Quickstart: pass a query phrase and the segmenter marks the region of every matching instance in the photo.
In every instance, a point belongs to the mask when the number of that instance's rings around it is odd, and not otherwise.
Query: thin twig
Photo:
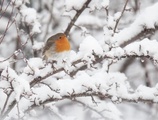
[[[31,43],[32,47],[34,44],[33,34],[31,34],[30,29],[30,27],[25,24],[25,27],[27,31],[27,33],[29,36]],[[37,57],[37,51],[33,49],[33,57]]]
[[[99,115],[106,120],[108,119],[102,114],[100,114],[102,113],[98,111],[92,107],[91,107],[80,101],[75,99],[72,99],[72,101],[76,102],[84,106],[93,111]]]
[[[30,106],[30,108],[35,108],[35,107],[44,105],[49,103],[63,100],[68,99],[75,100],[75,98],[84,97],[88,97],[93,96],[109,99],[110,99],[114,96],[108,94],[104,94],[100,92],[92,91],[91,92],[91,93],[84,92],[82,93],[78,93],[74,94],[76,93],[69,95],[70,94],[61,96],[61,98],[56,98],[52,97],[45,100],[41,103],[35,104],[35,103]],[[152,100],[139,97],[140,98],[135,99],[137,98],[129,99],[131,98],[127,99],[129,98],[122,98],[121,97],[122,101],[129,102],[137,103],[138,102],[153,103],[157,103],[156,101]]]
[[[30,82],[30,86],[32,87],[43,80],[53,75],[62,71],[64,71],[64,68],[60,68],[60,69],[53,71],[42,77],[39,77],[41,76],[35,78]],[[98,96],[102,97],[104,98],[108,96],[106,95],[102,95],[100,92],[101,96],[98,94],[100,93],[96,93],[96,92],[94,93],[90,93],[92,94],[87,93],[73,94],[71,94],[71,97],[75,98],[76,97],[94,96]],[[155,61],[154,58],[148,55],[144,56],[146,55],[127,55],[123,56],[120,57],[119,55],[119,60],[122,58],[127,58],[132,57],[136,58],[139,57],[139,58],[143,57],[143,58],[145,57],[153,61]],[[65,99],[70,99],[70,96],[66,95],[61,98],[51,98],[43,102],[42,104],[45,104],[53,101],[57,101]],[[16,100],[14,100],[9,107],[9,109],[1,116],[1,120],[5,119],[5,118],[8,114],[14,107],[16,104]],[[96,57],[96,60],[92,63],[95,64],[100,63],[102,60],[107,59],[118,59],[117,57],[112,58],[106,55],[103,57]],[[74,75],[81,69],[87,69],[87,65],[84,65],[82,66],[76,70],[70,73],[73,75]],[[141,98],[140,97],[138,101],[149,102],[155,102],[150,100],[145,100]],[[124,99],[127,101],[133,101],[133,102],[136,100],[128,100]],[[76,64],[80,63],[81,62],[76,62]],[[37,105],[34,105],[31,107],[35,106]]]
[[[81,9],[80,10],[76,10],[76,14],[75,15],[69,24],[64,33],[68,36],[71,29],[74,24],[83,11],[86,9],[91,1],[92,0],[87,0],[83,5]]]
[[[0,11],[1,12],[3,8],[3,6],[4,0],[2,0],[0,4],[1,4]]]
[[[15,21],[15,19],[17,15],[16,13],[14,20],[12,22],[12,18],[11,20],[14,10],[14,6],[13,5],[11,12],[10,17],[5,30],[3,34],[3,36],[1,36],[0,40],[0,44],[1,44],[8,30],[12,25]]]
[[[19,107],[19,103],[17,103],[17,107],[18,115],[17,113],[18,117],[18,120],[20,120],[20,112]]]
[[[1,113],[2,116],[6,108],[8,101],[10,97],[13,92],[13,89],[12,92],[11,90],[9,94],[8,94],[3,107]]]
[[[0,19],[1,19],[3,15],[4,15],[11,3],[11,0],[7,5],[3,12],[1,12],[1,14]],[[0,11],[2,11],[2,7],[4,0],[2,2],[2,3]]]
[[[126,0],[126,2],[124,6],[120,16],[117,20],[113,31],[114,31],[115,34],[116,30],[116,29],[118,25],[120,20],[122,17],[126,7],[128,2],[128,0]]]
[[[45,40],[48,34],[49,28],[51,26],[50,23],[51,23],[54,16],[53,14],[53,10],[52,12],[53,9],[48,9],[49,13],[50,13],[50,17],[47,23],[45,33],[43,39],[44,40]],[[54,1],[51,2],[53,2],[51,6],[53,8],[54,6]],[[54,17],[54,19],[55,19],[55,18]]]
[[[147,69],[147,61],[144,57],[143,59],[142,57],[143,61],[141,59],[141,64],[144,69],[145,75],[145,83],[147,87],[151,87],[151,81],[149,75],[149,71]]]

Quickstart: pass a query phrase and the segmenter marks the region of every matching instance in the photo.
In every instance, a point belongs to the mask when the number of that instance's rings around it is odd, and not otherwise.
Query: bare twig
[[[48,7],[49,14],[50,12],[50,17],[47,23],[44,37],[43,36],[43,40],[45,40],[47,36],[49,31],[49,27],[52,26],[49,24],[51,24],[53,17],[55,20],[52,9],[49,9]],[[52,3],[51,7],[53,8],[54,4],[54,1],[52,1]]]
[[[1,6],[0,10],[1,12],[0,20],[2,17],[6,12],[11,3],[11,1],[7,4],[6,8],[2,11],[2,7],[3,7],[4,0],[3,0]]]
[[[131,65],[134,61],[136,59],[132,58],[130,58],[126,60],[123,64],[119,71],[122,73],[123,73],[128,69],[129,65]]]
[[[17,15],[16,13],[15,17],[13,21],[12,18],[14,10],[14,6],[13,5],[11,12],[10,17],[5,30],[3,34],[4,35],[0,37],[0,44],[1,44],[8,30],[12,25],[15,21],[15,19]]]
[[[84,106],[93,111],[99,115],[106,120],[107,119],[103,114],[92,107],[89,106],[78,100],[74,99],[72,101],[76,102]]]
[[[30,27],[29,26],[25,24],[25,27],[27,31],[27,33],[29,36],[31,43],[32,47],[34,44],[33,34],[30,33]],[[33,49],[33,56],[36,57],[37,57],[37,51]]]
[[[3,112],[5,113],[0,116],[1,120],[4,120],[8,115],[12,109],[13,109],[17,102],[16,101],[15,99],[11,104],[6,111],[7,112]]]
[[[59,68],[61,69],[58,69],[49,73],[42,77],[39,77],[41,76],[35,78],[30,82],[30,86],[32,87],[43,80],[53,75],[62,71],[64,71],[64,68]],[[76,93],[72,94],[71,93],[71,97],[75,97],[73,98],[77,97],[94,96],[99,96],[105,98],[107,97],[107,95],[103,95],[100,93],[91,93],[91,94],[86,92],[85,93],[75,94]],[[119,55],[119,60],[122,58],[128,58],[132,57],[136,58],[137,57],[142,58],[142,57],[144,58],[145,57],[153,61],[158,62],[158,61],[155,61],[154,58],[150,57],[152,56],[146,55],[147,56],[143,55],[127,55],[123,56],[120,57]],[[40,104],[45,104],[49,102],[62,100],[65,99],[70,99],[70,96],[66,95],[61,98],[52,98],[45,101]],[[16,100],[14,100],[11,104],[6,112],[1,116],[2,120],[5,119],[5,118],[8,114],[14,107],[16,104]],[[95,61],[93,61],[93,64],[96,64],[101,62],[102,60],[107,59],[118,59],[117,57],[112,58],[106,55],[103,57],[96,57]],[[84,65],[74,71],[71,72],[71,75],[74,76],[79,70],[83,69],[87,69],[87,65],[83,64]],[[145,100],[141,98],[140,97],[138,101],[149,102],[154,102],[150,100]],[[130,101],[134,102],[136,100],[128,100],[126,101]],[[80,60],[76,62],[76,64],[80,63]],[[35,104],[34,106],[36,106]]]
[[[141,60],[141,64],[144,69],[145,75],[145,82],[146,86],[151,87],[151,81],[149,77],[149,71],[147,69],[147,60],[145,58],[141,58],[144,60]]]
[[[115,34],[116,30],[116,29],[118,25],[120,20],[122,17],[126,7],[128,2],[128,0],[126,0],[126,2],[124,6],[120,16],[117,20],[113,31],[114,31]]]
[[[134,2],[133,9],[135,13],[138,12],[138,11],[140,7],[140,0],[134,0]]]
[[[4,0],[2,0],[0,3],[1,4],[0,9],[0,13],[2,11],[3,7]],[[10,3],[9,2],[9,4],[10,4]]]
[[[8,94],[3,107],[1,113],[2,116],[6,108],[8,101],[10,97],[13,92],[13,89],[12,92],[11,90],[9,94]]]
[[[69,24],[64,33],[68,36],[71,29],[74,24],[80,15],[87,7],[91,1],[92,0],[87,0],[83,5],[81,9],[80,10],[76,10],[76,14],[75,15]]]
[[[20,120],[20,112],[19,107],[19,103],[17,103],[17,107],[18,115],[17,113],[18,117],[18,120]]]
[[[40,104],[40,106],[53,102],[58,101],[64,100],[66,99],[75,100],[75,98],[83,97],[87,97],[94,96],[103,98],[108,99],[110,99],[114,96],[107,94],[102,94],[101,92],[97,92],[91,91],[91,93],[84,92],[82,93],[76,93],[69,95],[70,94],[61,96],[61,98],[57,98],[53,97],[52,99],[52,97],[45,100],[41,103],[40,103],[36,104],[35,103],[30,106],[31,110],[32,109],[39,106],[39,104]],[[135,99],[121,98],[122,101],[127,102],[132,102],[136,103],[138,102],[153,103],[157,103],[156,101],[143,98],[139,97],[140,98]]]

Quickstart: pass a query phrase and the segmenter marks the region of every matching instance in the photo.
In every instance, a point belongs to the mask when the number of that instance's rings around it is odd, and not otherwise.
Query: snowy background
[[[16,119],[29,120],[114,120],[157,120],[158,116],[158,67],[158,13],[158,4],[157,0],[0,0],[0,120],[12,120]],[[60,32],[66,33],[71,44],[71,49],[70,54],[65,58],[67,63],[57,63],[52,69],[52,65],[42,60],[42,50],[46,40],[51,36]]]

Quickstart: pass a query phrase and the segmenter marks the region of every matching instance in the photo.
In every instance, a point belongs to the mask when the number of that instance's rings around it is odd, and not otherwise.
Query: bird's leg
[[[53,60],[49,62],[51,64],[51,68],[53,68],[53,70],[57,70],[54,65],[55,64],[57,64],[57,61],[55,60]]]

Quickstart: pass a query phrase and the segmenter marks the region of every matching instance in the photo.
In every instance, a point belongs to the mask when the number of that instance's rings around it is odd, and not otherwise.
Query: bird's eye
[[[62,37],[59,37],[60,40]]]

